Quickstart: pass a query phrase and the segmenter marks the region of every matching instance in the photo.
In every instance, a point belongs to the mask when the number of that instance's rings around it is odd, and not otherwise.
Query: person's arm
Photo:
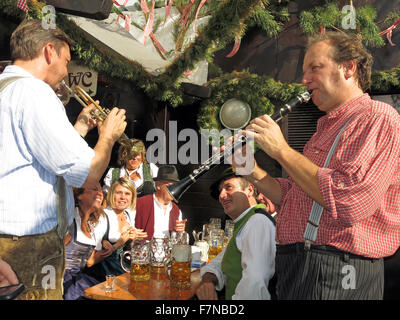
[[[87,268],[88,267],[91,267],[96,264],[102,261],[113,253],[113,248],[111,244],[106,240],[104,240],[103,243],[103,248],[102,250],[98,250],[94,249],[91,254],[86,263]]]
[[[210,261],[204,266],[200,268],[200,273],[202,277],[206,274],[210,273],[216,276],[217,281],[213,282],[215,286],[215,289],[218,291],[222,290],[225,285],[225,276],[222,271],[221,265],[222,261],[226,248],[226,246],[215,258]]]
[[[279,162],[284,169],[297,185],[315,201],[325,207],[325,203],[319,188],[318,173],[319,167],[304,156],[293,149],[288,145],[284,137],[278,124],[267,115],[264,115],[252,120],[250,124],[246,129],[246,134],[254,139],[264,152],[272,158]],[[257,188],[275,203],[280,204],[280,201],[273,195],[267,193],[269,188],[276,187],[278,182],[274,179],[261,171],[255,169],[249,178],[255,180]]]
[[[266,171],[259,167],[256,161],[254,161],[255,165],[254,166],[253,172],[249,175],[244,176],[248,181],[256,186],[257,190],[268,198],[274,203],[278,205],[282,202],[282,193],[281,186],[279,182],[276,178],[270,176]]]
[[[199,300],[217,300],[218,298],[217,293],[215,288],[218,283],[218,280],[215,274],[211,273],[206,273],[202,276],[202,280],[201,282],[196,290],[196,294]]]
[[[123,133],[127,124],[125,120],[125,110],[113,108],[104,122],[98,124],[99,132],[99,138],[94,150],[95,154],[91,162],[89,173],[83,185],[86,188],[93,188],[93,185],[98,183],[107,167],[111,156],[111,152],[114,144]]]

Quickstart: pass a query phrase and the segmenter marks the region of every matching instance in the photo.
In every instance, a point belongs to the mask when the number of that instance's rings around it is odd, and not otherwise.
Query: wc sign
[[[98,73],[95,71],[90,69],[85,66],[79,65],[72,61],[68,64],[68,78],[64,80],[72,89],[76,85],[80,86],[84,90],[91,96],[95,96],[97,91],[97,87]]]

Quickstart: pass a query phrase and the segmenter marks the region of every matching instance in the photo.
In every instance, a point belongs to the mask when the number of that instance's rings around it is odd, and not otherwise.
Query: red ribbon
[[[382,35],[386,34],[388,41],[389,42],[391,46],[395,46],[391,39],[392,35],[392,32],[397,26],[400,22],[400,18],[398,18],[393,25],[378,34]]]
[[[141,8],[144,13],[148,13],[149,11],[148,4],[147,6],[147,1],[145,0],[141,0]]]
[[[234,56],[238,51],[240,47],[241,42],[241,38],[237,38],[236,37],[234,46],[232,50],[226,57],[226,58],[230,58]]]
[[[168,53],[167,52],[158,41],[155,37],[153,33],[151,32],[149,36],[150,36],[153,41],[155,46],[164,54]]]
[[[171,8],[173,3],[173,0],[170,0],[168,6],[166,6],[166,11],[164,23],[165,23],[170,13]],[[165,5],[167,1],[168,0],[165,0]]]
[[[208,0],[202,0],[197,9],[193,25],[193,30],[195,35],[197,36],[196,27],[198,16],[199,13],[202,7],[205,3]]]
[[[144,40],[143,44],[145,44],[147,38],[152,31],[154,19],[154,14],[155,0],[153,0],[151,9],[146,26],[144,30],[144,32],[143,36]]]
[[[191,70],[187,70],[184,74],[185,77],[189,77],[192,73],[193,75],[193,71]]]
[[[182,22],[184,22],[181,28],[181,31],[185,26],[187,21],[190,13],[190,10],[194,3],[194,0],[191,0],[191,1],[184,9],[180,19],[178,22],[179,25]]]
[[[114,1],[112,2],[118,6],[125,6],[127,4],[128,0],[124,0],[126,1],[122,4],[119,4],[116,0],[112,0]]]
[[[119,14],[117,18],[117,22],[119,22],[119,19],[120,17],[125,20],[125,27],[124,27],[129,33],[130,29],[131,21],[131,16],[127,14],[128,15],[125,15]]]

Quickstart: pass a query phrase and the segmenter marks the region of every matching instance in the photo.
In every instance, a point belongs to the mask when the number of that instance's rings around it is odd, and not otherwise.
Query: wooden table
[[[176,289],[171,286],[169,278],[167,274],[151,274],[150,280],[137,282],[130,279],[130,274],[126,273],[116,277],[113,293],[105,293],[105,281],[84,291],[84,295],[86,298],[98,300],[187,300],[193,298],[196,290],[201,281],[200,271],[197,269],[191,273],[191,287],[187,289]]]

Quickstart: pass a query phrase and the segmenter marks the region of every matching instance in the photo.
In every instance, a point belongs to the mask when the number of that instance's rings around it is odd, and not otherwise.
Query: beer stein
[[[234,222],[233,224],[232,220],[227,220],[225,224],[225,228],[224,243],[224,248],[228,244],[233,234],[234,226]]]
[[[170,244],[171,248],[176,244],[188,244],[189,242],[189,234],[185,231],[172,231],[170,237]]]
[[[210,230],[212,229],[212,225],[210,224],[203,224],[203,226],[201,234],[201,240],[203,240],[208,241]]]
[[[211,225],[212,225],[211,229],[221,229],[221,219],[219,218],[210,218],[209,223]]]
[[[203,240],[199,240],[195,242],[194,245],[195,246],[199,248],[201,253],[200,260],[203,261],[207,262],[208,260],[208,255],[209,245],[207,241]]]
[[[131,280],[136,281],[145,281],[150,279],[150,241],[146,240],[147,241],[133,241],[132,247],[130,251],[125,251],[121,257],[121,266],[126,272],[130,272]],[[130,270],[125,267],[123,263],[123,260],[126,255],[130,255],[131,265]]]
[[[217,256],[222,250],[224,246],[224,237],[225,233],[224,230],[220,229],[214,229],[210,231],[210,233],[208,241],[209,247],[208,256],[209,260],[211,260]]]
[[[169,238],[153,238],[150,243],[151,251],[151,256],[150,260],[151,272],[156,273],[165,273],[170,260],[170,253]]]
[[[191,274],[191,246],[188,244],[175,244],[172,248],[172,260],[171,264],[170,277],[171,285],[176,288],[181,289],[189,288],[191,284],[190,280]]]

